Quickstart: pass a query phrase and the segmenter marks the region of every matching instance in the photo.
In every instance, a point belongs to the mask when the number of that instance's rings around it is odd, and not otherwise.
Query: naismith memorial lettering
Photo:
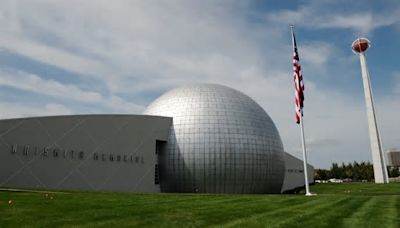
[[[109,153],[99,153],[95,152],[91,153],[86,153],[82,150],[64,149],[48,147],[31,146],[29,145],[18,146],[18,144],[13,144],[11,148],[11,153],[13,154],[20,155],[28,157],[45,157],[43,158],[49,157],[56,158],[69,159],[73,160],[75,159],[82,160],[90,158],[96,161],[122,162],[131,163],[139,163],[144,164],[144,157],[140,156],[125,154],[117,154],[117,155]]]

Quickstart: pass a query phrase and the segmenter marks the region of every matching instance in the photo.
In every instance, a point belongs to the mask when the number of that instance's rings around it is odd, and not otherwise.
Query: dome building
[[[222,193],[279,193],[283,184],[285,165],[283,155],[283,146],[278,132],[273,122],[266,112],[254,101],[249,97],[238,91],[224,86],[211,84],[196,85],[186,86],[169,91],[156,100],[145,110],[144,114],[148,115],[165,116],[173,118],[165,150],[159,155],[161,190],[167,192],[199,192]]]
[[[281,139],[276,126],[266,112],[258,104],[245,94],[225,86],[210,84],[198,84],[171,89],[148,106],[143,115],[117,115],[113,114],[99,115],[94,114],[58,116],[32,117],[0,120],[0,187],[20,188],[65,189],[92,191],[156,192],[226,193],[280,193],[294,190],[304,186],[304,174],[302,161],[284,151]],[[309,182],[313,182],[313,167],[308,165]]]

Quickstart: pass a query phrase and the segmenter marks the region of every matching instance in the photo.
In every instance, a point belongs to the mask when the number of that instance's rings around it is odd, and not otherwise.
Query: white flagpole
[[[303,125],[303,121],[302,112],[301,110],[300,121],[300,125],[302,141],[303,157],[304,174],[305,184],[306,191],[305,195],[307,196],[311,196],[312,195],[309,190],[308,174],[307,163],[306,147],[305,142],[304,130]]]
[[[304,173],[305,185],[306,192],[305,194],[306,196],[310,196],[314,195],[309,191],[308,172],[307,167],[307,162],[306,149],[304,132],[303,121],[303,116],[302,108],[299,109],[301,110],[298,110],[300,114],[300,125],[302,142],[303,158]],[[291,26],[292,40],[293,50],[295,49],[294,38],[294,33],[293,29],[294,27],[292,24]],[[298,88],[301,88],[300,80],[297,82],[299,83]]]

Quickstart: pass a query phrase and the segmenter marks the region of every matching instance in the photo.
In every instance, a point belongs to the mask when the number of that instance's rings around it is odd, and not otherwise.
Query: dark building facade
[[[77,115],[75,116],[61,116],[13,119],[0,121],[0,187],[57,189],[69,189],[92,190],[151,192],[160,192],[160,186],[157,182],[158,174],[156,170],[157,158],[156,149],[161,147],[166,142],[172,119],[167,117],[158,117],[139,115]]]
[[[394,167],[400,167],[400,149],[392,149],[387,152],[388,161],[388,165]]]

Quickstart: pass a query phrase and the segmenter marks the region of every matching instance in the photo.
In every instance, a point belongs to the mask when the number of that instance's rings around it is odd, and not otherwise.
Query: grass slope
[[[46,226],[51,227],[75,226],[84,227],[102,226],[107,227],[114,226],[123,227],[142,226],[173,227],[202,227],[206,226],[241,227],[374,227],[400,227],[400,183],[394,183],[386,185],[377,185],[369,183],[352,183],[350,184],[323,184],[312,186],[311,190],[319,195],[312,197],[306,197],[302,195],[241,195],[179,194],[157,194],[78,192],[44,192],[28,191],[24,192],[0,191],[0,227]],[[11,198],[12,204],[7,203]]]

